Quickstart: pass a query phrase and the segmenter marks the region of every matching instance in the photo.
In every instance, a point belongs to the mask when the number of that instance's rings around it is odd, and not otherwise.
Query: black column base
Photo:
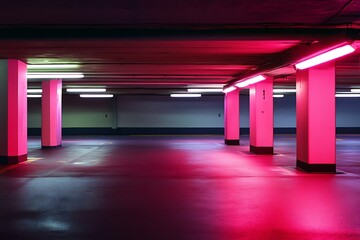
[[[23,154],[25,155],[17,156],[0,156],[0,164],[3,165],[17,164],[22,162],[27,161],[27,154]]]
[[[53,146],[42,146],[42,149],[52,149],[61,147],[63,145],[59,144],[61,145]]]
[[[272,155],[274,154],[273,147],[259,147],[250,145],[250,152],[257,154]]]
[[[336,164],[310,164],[297,160],[296,165],[297,169],[302,170],[307,172],[320,173],[336,173]]]
[[[239,140],[229,140],[225,139],[225,144],[228,145],[240,145]]]

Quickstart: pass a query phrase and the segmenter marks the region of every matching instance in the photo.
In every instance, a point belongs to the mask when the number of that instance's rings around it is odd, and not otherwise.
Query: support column
[[[334,62],[323,64],[304,70],[298,70],[296,76],[296,88],[297,92],[296,99],[297,151],[297,168],[311,172],[336,172],[336,127],[335,123],[336,119],[335,110],[335,69]]]
[[[273,154],[273,127],[274,123],[273,110],[273,83],[272,79],[270,79],[265,81],[254,84],[250,87],[250,151],[257,154]]]
[[[27,160],[27,77],[26,79],[27,68],[26,64],[17,60],[0,60],[0,100],[1,104],[0,111],[0,164],[16,164]]]
[[[42,142],[42,148],[47,149],[61,146],[62,136],[62,84],[62,80],[50,80],[42,82]]]
[[[224,126],[225,144],[230,145],[239,145],[240,126],[239,105],[239,89],[237,89],[232,91],[225,94],[224,107]]]

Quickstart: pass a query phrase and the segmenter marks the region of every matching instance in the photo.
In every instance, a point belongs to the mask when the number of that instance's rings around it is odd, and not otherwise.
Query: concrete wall
[[[114,116],[112,108],[112,99],[99,99],[81,98],[76,95],[63,95],[63,103],[62,101],[63,110],[62,123],[64,128],[96,128],[107,127],[111,128]],[[41,99],[32,98],[28,100],[28,128],[41,128]]]
[[[223,128],[223,96],[204,96],[200,98],[193,98],[189,99],[179,98],[171,98],[168,96],[150,96],[121,95],[116,99],[83,99],[78,96],[63,95],[63,128],[109,128],[113,127],[128,128]],[[283,98],[274,99],[274,124],[276,128],[295,128],[296,124],[295,120],[296,112],[296,100],[295,95],[288,95]],[[360,98],[336,98],[337,116],[337,127],[360,127],[360,111],[358,111],[360,104]],[[41,99],[28,99],[28,128],[41,128]],[[249,128],[249,99],[247,95],[240,95],[240,124],[242,128]]]
[[[336,98],[336,123],[337,127],[360,127],[360,98]]]
[[[130,96],[125,95],[119,96],[117,105],[118,113],[117,127],[124,127],[174,127],[184,128],[189,127],[222,127],[224,119],[223,116],[223,106],[222,97],[218,96],[210,96],[198,98],[172,98],[169,96]]]

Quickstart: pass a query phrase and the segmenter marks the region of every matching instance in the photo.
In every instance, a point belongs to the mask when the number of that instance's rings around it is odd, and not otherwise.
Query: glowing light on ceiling
[[[43,96],[41,95],[34,94],[32,95],[27,95],[28,98],[40,98]]]
[[[310,67],[315,66],[319,64],[324,63],[329,61],[346,55],[351,53],[355,51],[355,48],[350,45],[344,45],[346,46],[339,47],[319,55],[306,60],[299,63],[295,64],[296,69],[306,69]]]
[[[66,91],[69,92],[81,93],[82,92],[106,92],[106,89],[104,88],[67,88]]]
[[[113,96],[113,94],[80,94],[80,97],[83,98],[112,98]]]
[[[335,97],[360,97],[360,94],[335,94]]]
[[[296,93],[296,89],[273,89],[273,93]]]
[[[351,92],[356,93],[360,93],[360,89],[351,89]]]
[[[50,73],[46,72],[48,73],[28,73],[27,76],[28,79],[55,79],[59,78],[63,79],[68,78],[72,79],[73,78],[84,78],[84,75],[81,73]]]
[[[201,88],[203,89],[197,88],[193,88],[195,89],[190,89],[186,90],[189,92],[198,93],[214,93],[214,92],[216,93],[221,92],[219,93],[223,92],[223,89],[219,88],[212,88],[214,89],[208,88]]]
[[[77,68],[80,66],[77,64],[38,64],[36,65],[27,65],[27,69],[70,69]]]
[[[252,84],[262,81],[266,79],[263,75],[257,75],[257,76],[247,79],[246,79],[243,81],[239,82],[235,84],[237,86],[235,87],[242,88]]]
[[[285,96],[282,94],[274,94],[273,97],[276,98],[281,98]]]
[[[27,93],[42,93],[42,89],[27,89]]]
[[[201,94],[170,94],[170,97],[201,97]]]
[[[236,87],[232,86],[228,87],[223,90],[223,93],[228,93],[237,89]]]

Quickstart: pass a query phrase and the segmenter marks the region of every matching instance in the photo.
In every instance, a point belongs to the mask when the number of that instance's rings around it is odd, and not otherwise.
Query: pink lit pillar
[[[311,172],[336,172],[336,128],[335,121],[336,117],[335,112],[335,71],[334,62],[317,66],[304,70],[298,70],[296,76],[296,91],[297,89],[296,100],[297,148],[297,168]]]
[[[62,98],[62,80],[49,80],[42,82],[42,142],[42,148],[52,148],[61,146],[62,128],[62,106],[61,102]]]
[[[26,64],[17,60],[0,60],[0,101],[1,105],[0,110],[0,164],[16,164],[27,160],[27,77],[26,79],[27,68]]]
[[[240,126],[239,105],[239,89],[237,89],[232,91],[225,94],[224,109],[224,126],[225,144],[230,145],[239,145]]]
[[[261,154],[273,154],[273,89],[273,83],[272,79],[268,79],[265,81],[254,84],[250,88],[250,151],[254,153]]]

